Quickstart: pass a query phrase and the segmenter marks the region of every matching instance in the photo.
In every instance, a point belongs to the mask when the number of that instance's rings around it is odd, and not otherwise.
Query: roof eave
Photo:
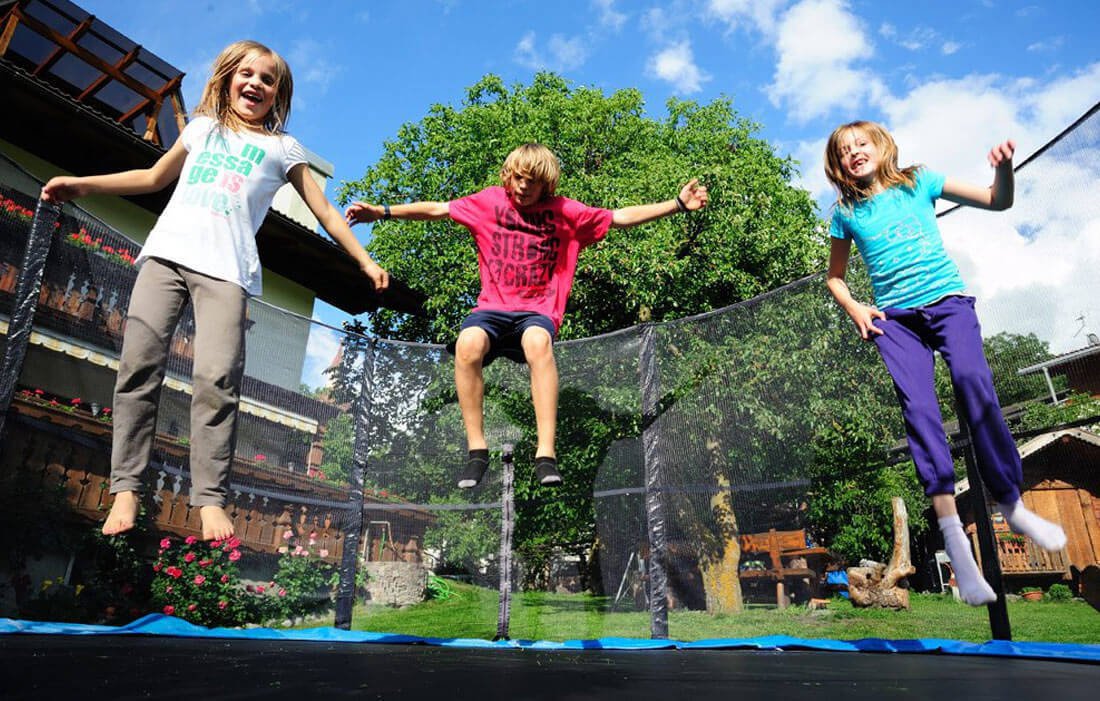
[[[150,167],[165,150],[142,139],[130,130],[87,106],[76,102],[57,89],[0,59],[0,93],[5,95],[6,109],[0,110],[0,137],[66,171],[77,174],[104,173]],[[375,310],[381,307],[412,314],[423,314],[423,295],[394,280],[384,293],[376,293],[371,282],[362,274],[354,260],[337,245],[279,213],[270,211],[257,235],[257,243],[263,267],[314,291],[318,298],[351,315]],[[167,204],[170,188],[157,193],[127,199],[157,215]]]

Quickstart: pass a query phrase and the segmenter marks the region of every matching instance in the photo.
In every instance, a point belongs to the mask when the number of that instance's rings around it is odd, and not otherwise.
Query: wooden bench
[[[817,593],[820,575],[824,569],[823,560],[831,554],[828,549],[820,547],[807,547],[807,537],[804,529],[789,531],[779,531],[772,529],[764,533],[739,535],[742,562],[752,559],[751,555],[765,555],[769,565],[762,569],[741,569],[739,575],[742,580],[768,580],[776,582],[776,597],[779,608],[785,608],[789,600],[785,590],[788,580],[804,580],[808,585],[812,596]]]

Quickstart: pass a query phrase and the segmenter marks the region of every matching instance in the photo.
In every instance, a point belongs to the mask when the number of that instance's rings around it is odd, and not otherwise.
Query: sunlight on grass
[[[773,635],[840,640],[851,640],[870,637],[893,639],[940,638],[983,643],[991,638],[987,609],[969,607],[941,595],[913,594],[911,611],[856,609],[846,599],[832,599],[824,611],[810,611],[797,605],[781,611],[772,607],[751,606],[741,613],[712,615],[696,611],[672,611],[669,616],[669,638],[686,641],[716,638],[745,638]],[[513,595],[510,638],[520,640],[560,640],[612,637],[650,638],[650,618],[648,612],[609,611],[607,598],[587,595],[525,592]],[[446,601],[430,601],[404,609],[359,605],[354,612],[354,629],[432,637],[492,639],[496,632],[498,596],[496,591],[453,582],[455,596]],[[1037,603],[1018,601],[1008,604],[1014,640],[1100,644],[1100,614],[1083,602]]]

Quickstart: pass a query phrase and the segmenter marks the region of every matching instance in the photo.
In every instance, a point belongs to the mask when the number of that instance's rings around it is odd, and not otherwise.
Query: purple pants
[[[982,479],[998,503],[1012,504],[1019,499],[1022,476],[1022,464],[1014,441],[1004,420],[994,388],[992,374],[984,355],[981,335],[972,297],[950,296],[930,305],[914,308],[888,308],[883,310],[888,319],[875,322],[885,333],[872,337],[893,379],[905,422],[908,442],[920,481],[927,495],[952,494],[955,482],[954,467],[934,386],[934,352],[938,351],[948,366],[954,388],[968,422]]]

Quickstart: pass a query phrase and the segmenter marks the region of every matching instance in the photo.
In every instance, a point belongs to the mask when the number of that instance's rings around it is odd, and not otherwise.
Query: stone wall
[[[368,577],[366,599],[368,603],[401,607],[409,606],[421,602],[425,599],[427,580],[429,570],[422,564],[395,561],[385,562],[372,561],[364,563]]]

